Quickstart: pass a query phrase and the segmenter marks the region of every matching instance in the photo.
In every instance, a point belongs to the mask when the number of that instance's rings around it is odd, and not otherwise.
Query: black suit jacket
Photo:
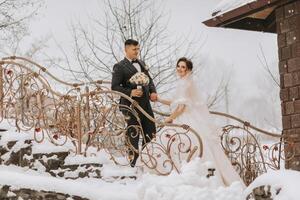
[[[131,94],[132,89],[136,89],[136,85],[130,84],[129,80],[134,74],[138,72],[137,70],[128,59],[124,58],[123,60],[118,63],[114,65],[113,69],[112,80],[111,89],[125,94],[128,96],[132,95]],[[133,99],[137,101],[141,107],[143,107],[144,110],[152,112],[149,100],[151,99],[149,98],[151,93],[156,93],[156,89],[152,79],[150,75],[149,74],[148,70],[145,69],[145,63],[142,61],[138,60],[138,64],[139,63],[141,67],[141,71],[145,73],[149,78],[150,82],[147,86],[143,86],[143,96],[141,97],[133,97]],[[122,97],[120,99],[120,104],[130,106],[130,102],[126,99]],[[150,105],[150,109],[149,111],[149,107]]]

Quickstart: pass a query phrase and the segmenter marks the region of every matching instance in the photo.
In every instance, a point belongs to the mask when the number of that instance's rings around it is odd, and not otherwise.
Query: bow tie
[[[131,63],[138,63],[138,60],[132,60]]]

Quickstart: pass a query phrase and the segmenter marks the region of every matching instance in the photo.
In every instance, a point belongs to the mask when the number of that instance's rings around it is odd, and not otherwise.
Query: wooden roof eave
[[[290,0],[259,0],[247,4],[238,8],[232,10],[222,14],[214,17],[203,22],[206,25],[210,27],[226,27],[226,25],[234,22],[244,18],[255,13],[260,11],[266,8],[271,7],[279,3],[282,4],[292,1]]]

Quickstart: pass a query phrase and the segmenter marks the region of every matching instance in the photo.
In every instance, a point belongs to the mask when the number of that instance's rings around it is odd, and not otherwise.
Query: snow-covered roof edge
[[[223,0],[213,9],[212,14],[212,16],[217,16],[222,15],[222,14],[235,9],[245,5],[251,3],[255,1],[260,1],[258,0]]]
[[[216,11],[213,14],[213,16],[206,20],[201,23],[205,24],[206,26],[213,27],[229,27],[231,23],[232,23],[243,18],[247,15],[250,15],[256,12],[260,12],[264,9],[269,8],[279,5],[285,0],[224,0],[216,7]],[[276,33],[272,29],[267,32]],[[291,2],[294,0],[286,0]],[[243,29],[248,30],[244,27],[245,28],[240,28]],[[248,29],[252,31],[254,29]],[[260,31],[265,31],[263,30],[257,30]],[[218,7],[220,9],[217,11]]]

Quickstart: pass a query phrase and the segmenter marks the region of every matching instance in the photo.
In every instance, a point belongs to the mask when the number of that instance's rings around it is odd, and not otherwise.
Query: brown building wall
[[[286,168],[298,170],[300,171],[300,0],[299,0],[276,9],[276,18],[278,38],[279,69],[280,75],[280,83],[281,87],[280,94],[282,110],[282,114],[283,134],[289,137],[287,140],[294,143],[293,148],[285,148],[286,154],[294,154],[294,157],[290,160],[286,161]]]

